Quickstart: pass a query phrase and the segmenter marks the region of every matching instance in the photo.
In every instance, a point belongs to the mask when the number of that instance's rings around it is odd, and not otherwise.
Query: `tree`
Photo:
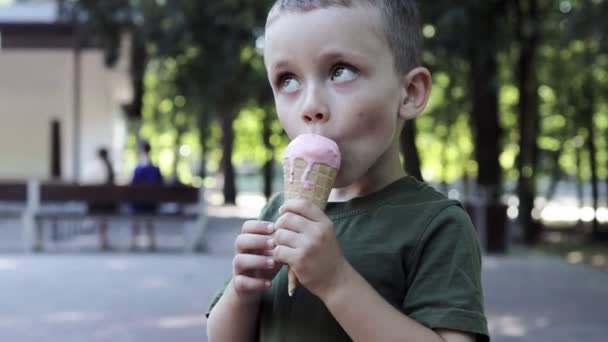
[[[404,160],[404,168],[407,174],[419,180],[419,181],[423,181],[421,170],[421,166],[420,159],[416,145],[416,125],[414,120],[409,120],[405,122],[403,130],[400,136],[401,147],[403,152]]]
[[[180,2],[181,12],[183,16],[187,34],[183,36],[188,43],[200,48],[200,55],[189,68],[197,70],[195,81],[208,108],[219,116],[222,129],[222,170],[224,174],[224,203],[236,203],[236,193],[235,174],[232,159],[234,139],[233,122],[241,107],[247,102],[253,89],[259,86],[256,75],[259,71],[242,62],[241,54],[244,49],[254,46],[256,37],[254,33],[263,27],[267,7],[265,1],[241,0],[239,1],[205,2],[194,1],[190,2]]]
[[[519,0],[514,2],[516,17],[516,42],[519,46],[519,51],[517,59],[516,76],[517,86],[519,90],[518,115],[519,131],[519,154],[517,160],[518,179],[517,190],[519,201],[519,221],[524,233],[524,239],[529,245],[537,242],[540,236],[540,227],[532,217],[532,213],[536,191],[537,166],[539,150],[537,140],[539,129],[539,119],[538,79],[535,71],[538,63],[537,52],[540,42],[540,15],[539,0]]]
[[[494,249],[503,250],[506,235],[504,231],[506,214],[500,202],[502,191],[502,170],[499,160],[503,133],[499,120],[498,96],[499,84],[498,74],[499,70],[498,57],[505,40],[504,29],[500,24],[504,22],[506,10],[506,0],[495,0],[479,2],[470,0],[456,4],[446,1],[436,1],[422,6],[425,20],[437,24],[437,37],[431,41],[430,49],[440,52],[444,56],[466,61],[468,66],[469,96],[471,100],[470,116],[474,134],[475,158],[477,165],[477,182],[479,191],[485,200],[484,206],[489,212],[486,216],[489,221],[484,223],[488,239],[498,246]],[[438,64],[446,60],[442,59]]]

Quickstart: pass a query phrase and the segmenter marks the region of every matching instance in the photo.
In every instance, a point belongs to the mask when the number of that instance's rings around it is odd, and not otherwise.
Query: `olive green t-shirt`
[[[344,255],[349,262],[385,300],[405,315],[432,329],[444,328],[469,332],[477,334],[477,341],[489,341],[486,319],[484,313],[481,280],[481,256],[475,230],[468,216],[457,201],[450,200],[429,186],[410,177],[404,177],[376,193],[341,203],[329,203],[325,212],[334,224],[337,237]],[[352,341],[334,318],[320,299],[300,285],[292,297],[287,294],[287,270],[284,266],[273,281],[272,286],[263,296],[259,314],[259,342],[307,342]],[[283,196],[274,196],[263,211],[259,219],[274,222],[278,217],[278,209],[283,202]],[[222,294],[221,290],[212,301],[210,309],[216,304]],[[356,306],[357,300],[355,296],[351,302]],[[374,309],[361,307],[360,311]]]

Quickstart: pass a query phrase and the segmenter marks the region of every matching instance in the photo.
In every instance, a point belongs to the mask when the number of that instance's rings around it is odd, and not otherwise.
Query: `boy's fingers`
[[[293,213],[315,222],[319,222],[323,220],[326,216],[322,210],[318,206],[314,204],[310,201],[305,199],[290,199],[285,202],[279,209],[279,214],[283,214],[289,212]]]
[[[282,229],[290,230],[296,232],[303,232],[310,221],[296,213],[292,212],[286,212],[280,216],[275,225],[276,232],[275,233]]]
[[[233,285],[236,291],[258,291],[266,289],[270,287],[271,283],[269,280],[249,277],[244,275],[238,275],[233,278]]]
[[[273,225],[271,222],[255,220],[251,220],[244,222],[240,233],[247,234],[271,234],[274,230]]]
[[[235,249],[238,253],[269,250],[273,248],[274,244],[270,235],[243,234],[240,234],[235,240]]]
[[[273,256],[276,262],[288,265],[293,266],[297,260],[297,251],[293,248],[285,246],[276,246],[273,252]]]
[[[244,254],[237,254],[233,260],[233,266],[235,273],[240,275],[249,272],[259,270],[265,270],[272,269],[276,266],[276,262],[270,257],[266,257],[258,255]]]
[[[278,229],[275,233],[273,240],[275,245],[280,246],[286,246],[292,248],[299,248],[302,244],[303,235],[287,229]]]

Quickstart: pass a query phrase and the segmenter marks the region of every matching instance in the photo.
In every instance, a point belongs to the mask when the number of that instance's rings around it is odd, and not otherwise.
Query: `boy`
[[[370,341],[488,341],[480,276],[480,252],[472,224],[458,204],[404,174],[400,164],[398,139],[405,120],[413,119],[425,108],[430,93],[431,77],[427,70],[419,66],[420,24],[413,0],[277,0],[267,19],[264,58],[280,122],[291,139],[303,133],[315,133],[329,137],[341,147],[342,163],[325,212],[305,200],[284,200],[280,195],[271,200],[258,221],[247,221],[236,240],[232,279],[222,293],[212,301],[207,326],[209,341]],[[287,295],[287,267],[294,269],[300,284],[292,298]]]
[[[141,141],[138,145],[138,164],[134,170],[131,185],[163,185],[163,178],[159,168],[153,164],[150,157],[151,147],[147,141]],[[151,203],[131,203],[132,212],[135,216],[132,225],[132,233],[130,247],[131,250],[135,250],[137,245],[137,239],[139,235],[140,228],[140,224],[145,224],[149,242],[149,250],[154,251],[156,248],[156,241],[154,231],[154,225],[153,220],[149,217],[145,218],[146,215],[152,215],[158,211],[158,205]],[[144,217],[143,221],[138,215]]]

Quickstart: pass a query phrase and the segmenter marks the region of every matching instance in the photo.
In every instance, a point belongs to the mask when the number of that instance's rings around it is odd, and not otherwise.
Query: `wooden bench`
[[[9,181],[0,181],[0,201],[19,202],[25,202],[27,196],[26,187],[26,183],[17,181],[13,182]]]
[[[27,183],[0,183],[0,201],[12,201],[25,203],[23,214],[23,233],[26,249],[31,250],[42,250],[44,243],[44,235],[45,223],[49,223],[53,232],[52,236],[57,237],[58,233],[58,222],[65,221],[81,221],[85,218],[107,218],[128,220],[139,219],[170,220],[190,221],[195,223],[192,235],[187,238],[184,250],[192,252],[198,249],[202,240],[206,226],[206,210],[203,188],[198,189],[193,187],[176,185],[124,185],[119,186],[111,185],[83,185],[63,183],[41,183],[34,180]],[[144,214],[136,214],[129,211],[129,205],[133,203],[141,203],[159,205],[161,210]],[[100,212],[91,212],[86,208],[101,206],[114,206],[117,210]],[[65,210],[66,204],[74,204],[75,210]],[[167,204],[171,204],[171,211],[166,208]]]
[[[26,183],[17,181],[13,182],[9,181],[0,181],[0,203],[5,204],[4,206],[0,207],[0,219],[14,219],[20,217],[27,198],[27,188]],[[5,207],[9,204],[9,208]]]

